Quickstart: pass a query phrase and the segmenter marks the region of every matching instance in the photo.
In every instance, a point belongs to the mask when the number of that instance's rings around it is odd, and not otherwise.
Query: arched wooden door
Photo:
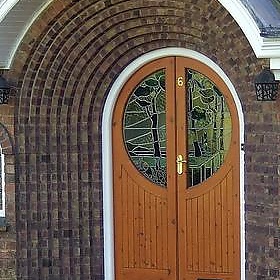
[[[240,147],[239,138],[239,125],[236,106],[227,86],[219,76],[207,66],[193,59],[180,57],[167,57],[149,63],[136,72],[123,87],[116,104],[113,117],[114,226],[115,232],[115,272],[117,280],[158,280],[172,279],[193,280],[220,279],[227,280],[240,280],[240,210],[239,191],[240,187],[239,162]]]

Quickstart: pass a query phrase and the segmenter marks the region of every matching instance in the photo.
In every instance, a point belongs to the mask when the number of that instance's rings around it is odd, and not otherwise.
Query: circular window
[[[225,99],[223,95],[215,84],[206,76],[199,72],[192,69],[186,68],[185,73],[186,87],[184,96],[176,96],[181,100],[175,102],[185,102],[186,138],[187,140],[186,147],[188,187],[192,187],[201,183],[216,173],[224,161],[230,145],[232,126],[230,112]],[[161,69],[142,80],[132,92],[128,100],[124,111],[123,128],[123,133],[125,145],[130,158],[137,169],[141,173],[147,178],[154,183],[164,187],[167,185],[166,138],[166,91],[165,70]]]

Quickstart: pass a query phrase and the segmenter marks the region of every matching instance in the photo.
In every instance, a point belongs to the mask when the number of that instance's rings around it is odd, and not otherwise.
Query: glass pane
[[[160,70],[155,73],[147,77],[135,88],[128,101],[124,112],[123,131],[126,148],[132,161],[138,170],[147,178],[151,181],[157,184],[165,187],[167,183],[166,166],[166,119],[165,78],[165,74],[164,70]]]
[[[231,138],[231,118],[229,110],[225,100],[222,94],[214,83],[205,76],[198,72],[190,69],[186,70],[187,90],[187,105],[188,143],[188,186],[193,186],[202,182],[214,174],[222,164],[229,149]]]

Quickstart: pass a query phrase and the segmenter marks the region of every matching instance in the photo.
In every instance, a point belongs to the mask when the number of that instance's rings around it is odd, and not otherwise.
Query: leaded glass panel
[[[202,74],[193,70],[189,69],[186,70],[187,90],[187,122],[188,126],[187,130],[188,140],[188,185],[193,186],[202,182],[214,174],[221,166],[229,149],[231,138],[231,118],[229,110],[224,97],[214,83]]]
[[[154,183],[165,187],[167,183],[166,164],[166,105],[165,82],[165,71],[162,69],[145,78],[134,90],[129,99],[126,105],[124,116],[123,132],[126,148],[132,161],[138,170],[147,178]]]

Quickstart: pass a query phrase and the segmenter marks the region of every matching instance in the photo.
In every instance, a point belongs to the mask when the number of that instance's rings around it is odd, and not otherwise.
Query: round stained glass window
[[[186,69],[186,93],[184,98],[186,103],[186,127],[187,141],[186,145],[187,151],[187,167],[188,187],[194,186],[199,184],[211,177],[220,167],[223,163],[230,146],[232,126],[230,112],[225,99],[223,95],[214,83],[206,76],[197,71],[190,69]],[[167,183],[166,140],[166,110],[165,71],[162,69],[148,76],[138,84],[131,94],[126,104],[123,121],[123,133],[126,149],[130,158],[138,171],[152,182],[161,186],[166,187]]]

